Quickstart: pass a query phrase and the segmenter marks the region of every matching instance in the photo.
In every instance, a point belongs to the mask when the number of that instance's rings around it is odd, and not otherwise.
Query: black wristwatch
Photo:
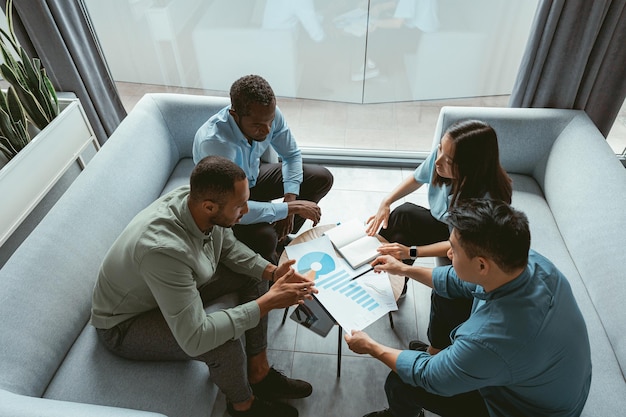
[[[409,252],[410,258],[411,260],[415,260],[418,256],[417,246],[411,246]]]

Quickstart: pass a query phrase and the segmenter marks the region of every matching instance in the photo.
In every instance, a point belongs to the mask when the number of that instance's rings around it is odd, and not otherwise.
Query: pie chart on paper
[[[335,263],[331,256],[323,252],[310,252],[301,257],[297,265],[298,273],[305,274],[312,270],[316,273],[316,277],[327,274],[335,270]]]

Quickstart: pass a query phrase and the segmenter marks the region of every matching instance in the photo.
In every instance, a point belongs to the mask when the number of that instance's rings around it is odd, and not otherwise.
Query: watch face
[[[410,250],[410,257],[412,258],[416,258],[417,256],[417,251],[416,247],[411,247]]]

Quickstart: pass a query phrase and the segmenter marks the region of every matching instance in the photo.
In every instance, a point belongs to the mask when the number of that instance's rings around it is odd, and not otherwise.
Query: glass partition
[[[86,3],[113,74],[116,80],[226,91],[237,76],[255,72],[267,78],[279,96],[361,103],[421,100],[509,94],[525,44],[537,1],[512,2],[497,0],[312,0],[113,0],[107,1],[87,0]]]
[[[118,82],[131,83],[225,92],[237,77],[252,73],[262,75],[270,82],[301,147],[324,147],[331,153],[336,149],[386,150],[403,153],[429,150],[439,108],[446,104],[471,105],[506,105],[523,52],[538,0],[513,1],[491,0],[333,0],[111,0],[107,1],[85,0],[89,12],[114,78]],[[329,119],[346,123],[338,130],[328,123]]]

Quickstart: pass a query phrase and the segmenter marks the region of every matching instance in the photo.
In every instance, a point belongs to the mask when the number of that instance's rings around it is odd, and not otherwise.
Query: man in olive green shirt
[[[290,379],[269,367],[266,354],[267,340],[267,312],[299,303],[316,291],[311,280],[295,272],[291,267],[293,260],[275,267],[235,238],[230,228],[246,213],[249,190],[245,173],[235,164],[225,158],[210,156],[201,161],[192,172],[189,187],[181,187],[160,198],[137,215],[113,244],[103,262],[94,290],[91,322],[107,348],[125,358],[143,360],[169,360],[192,359],[204,361],[210,369],[210,377],[228,398],[228,410],[232,416],[297,416],[297,409],[275,400],[279,398],[299,398],[309,396],[313,388],[307,382]],[[223,294],[238,292],[241,304],[233,308],[211,311],[211,302]],[[240,337],[245,334],[246,339],[245,352]]]

